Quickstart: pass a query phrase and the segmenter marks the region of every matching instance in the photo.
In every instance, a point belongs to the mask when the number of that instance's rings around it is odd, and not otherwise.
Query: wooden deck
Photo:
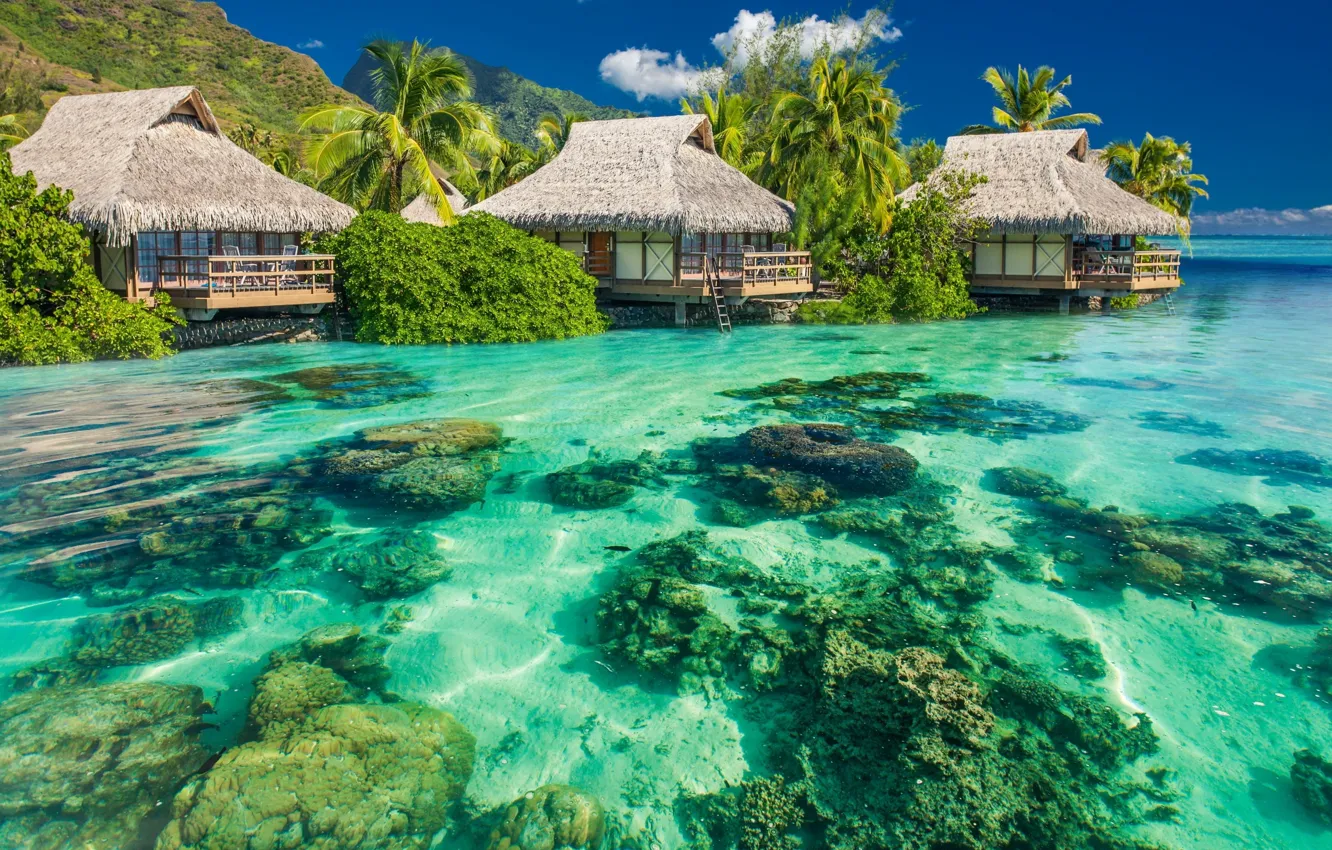
[[[678,261],[674,280],[626,280],[612,277],[613,259],[608,252],[584,255],[584,266],[588,273],[599,278],[601,288],[614,296],[648,300],[699,299],[712,298],[714,277],[721,293],[728,298],[741,298],[795,295],[814,291],[810,252],[797,251],[728,252],[709,255],[701,252],[683,252],[677,255]],[[705,272],[705,263],[710,261],[715,272]]]
[[[163,292],[169,295],[173,306],[183,309],[211,310],[232,308],[287,307],[328,304],[334,302],[334,255],[301,254],[297,255],[195,256],[164,256],[159,258],[158,280],[153,284],[150,295]]]
[[[1076,249],[1071,253],[1064,276],[1052,275],[1018,276],[1012,275],[973,275],[971,290],[980,293],[1039,291],[1059,291],[1067,294],[1154,291],[1176,289],[1183,283],[1179,275],[1181,255],[1180,251],[1158,250],[1137,251],[1133,250],[1100,251]]]

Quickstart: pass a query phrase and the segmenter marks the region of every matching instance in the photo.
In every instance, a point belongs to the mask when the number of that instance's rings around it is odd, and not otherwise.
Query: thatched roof
[[[1107,178],[1098,151],[1090,151],[1086,130],[1065,130],[952,137],[947,140],[942,164],[936,174],[948,171],[969,172],[986,176],[987,182],[977,187],[970,201],[969,212],[990,222],[995,232],[1078,234],[1170,234],[1176,232],[1176,218],[1127,192]],[[920,190],[918,184],[907,189],[902,196],[909,200]]]
[[[716,155],[709,121],[702,115],[675,116],[578,122],[572,126],[566,146],[554,160],[524,180],[475,205],[472,210],[487,212],[524,230],[711,232],[782,232],[791,229],[795,207],[755,183]]]
[[[137,231],[182,230],[279,232],[334,231],[346,227],[356,214],[351,208],[278,173],[228,140],[198,90],[190,86],[64,97],[54,104],[38,132],[11,150],[15,173],[33,172],[41,188],[52,183],[75,192],[70,217],[103,234],[110,245],[126,245]]]
[[[443,225],[433,201],[423,194],[418,196],[401,211],[401,215],[406,221],[432,224],[438,226]],[[440,176],[436,176],[454,214],[458,215],[463,213],[468,207],[469,203],[465,196],[452,183]]]

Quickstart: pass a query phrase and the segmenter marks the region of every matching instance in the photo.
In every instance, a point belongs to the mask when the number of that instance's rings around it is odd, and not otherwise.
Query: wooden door
[[[588,274],[595,277],[603,278],[612,277],[613,259],[611,251],[611,233],[588,233],[588,240],[585,258],[585,265]]]

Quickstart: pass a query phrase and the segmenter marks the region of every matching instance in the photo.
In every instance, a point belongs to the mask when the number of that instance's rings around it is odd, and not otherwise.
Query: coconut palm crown
[[[1147,133],[1139,145],[1130,140],[1111,144],[1102,152],[1101,159],[1107,168],[1107,175],[1125,190],[1180,218],[1182,231],[1186,232],[1194,198],[1209,196],[1203,186],[1209,182],[1206,176],[1192,172],[1193,164],[1190,143],[1180,143],[1169,137],[1155,137]]]
[[[433,50],[415,39],[407,48],[396,42],[377,39],[363,49],[380,63],[371,73],[375,107],[330,105],[313,109],[302,116],[301,130],[318,134],[308,146],[307,159],[319,179],[320,187],[332,196],[359,208],[400,212],[407,200],[419,193],[429,197],[444,222],[454,217],[444,191],[430,171],[432,161],[451,172],[471,170],[468,154],[487,154],[497,146],[493,119],[483,107],[468,100],[473,87],[464,62],[448,50]]]
[[[1073,83],[1070,74],[1055,83],[1055,70],[1048,66],[1040,66],[1032,76],[1025,67],[1019,65],[1017,74],[994,67],[987,68],[981,79],[991,86],[1001,103],[992,110],[993,125],[980,124],[967,126],[960,132],[964,135],[1067,129],[1087,124],[1101,124],[1100,117],[1092,113],[1055,114],[1071,106],[1064,89]]]

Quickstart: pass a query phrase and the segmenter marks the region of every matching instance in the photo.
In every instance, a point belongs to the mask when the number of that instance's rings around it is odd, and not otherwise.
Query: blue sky
[[[1068,91],[1075,109],[1100,113],[1106,124],[1091,129],[1093,145],[1150,132],[1193,142],[1196,169],[1212,178],[1212,199],[1199,204],[1200,213],[1251,207],[1308,209],[1332,204],[1332,172],[1326,165],[1332,137],[1332,55],[1325,38],[1332,29],[1332,7],[1325,3],[1270,2],[1257,7],[1220,2],[1016,3],[898,0],[881,48],[900,63],[890,83],[913,108],[903,121],[902,137],[945,137],[965,124],[987,120],[993,98],[978,77],[987,65],[1050,64],[1075,81]],[[561,0],[449,3],[402,0],[351,3],[340,0],[221,0],[230,20],[259,36],[309,53],[337,83],[356,57],[358,47],[371,37],[421,38],[512,69],[543,84],[572,89],[597,102],[661,113],[676,112],[675,101],[650,97],[643,100],[603,79],[603,63],[623,88],[667,91],[673,78],[721,58],[712,40],[736,26],[762,26],[762,14],[803,19],[815,14],[826,22],[844,10],[859,18],[868,7],[819,2],[684,2],[662,3]],[[666,69],[640,67],[644,49],[664,53]]]

